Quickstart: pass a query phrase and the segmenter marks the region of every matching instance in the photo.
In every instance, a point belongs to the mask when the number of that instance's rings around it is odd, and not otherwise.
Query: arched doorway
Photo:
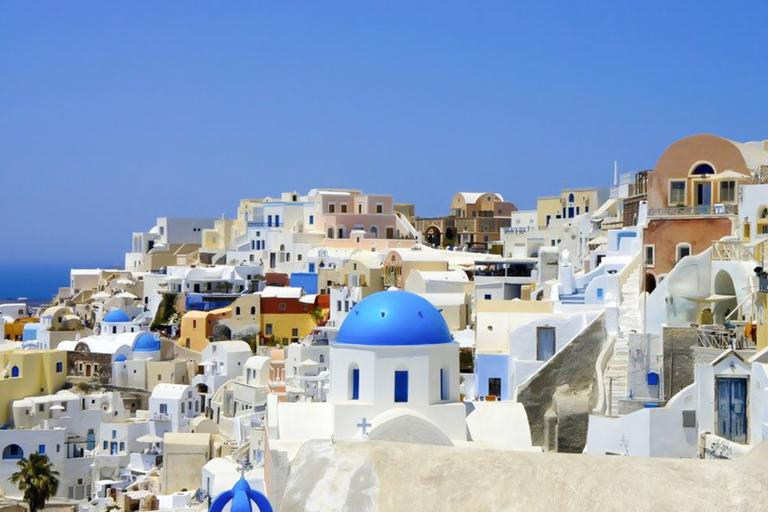
[[[655,290],[656,286],[656,278],[652,273],[648,272],[645,276],[645,282],[644,291],[650,294]]]
[[[737,304],[735,286],[732,278],[727,271],[721,270],[716,274],[714,285],[714,294],[730,298],[716,302],[714,306],[713,314],[715,323],[720,324],[725,323],[725,318],[736,308]]]
[[[442,234],[439,228],[435,225],[431,225],[426,229],[425,234],[425,239],[427,244],[439,246],[442,241]]]

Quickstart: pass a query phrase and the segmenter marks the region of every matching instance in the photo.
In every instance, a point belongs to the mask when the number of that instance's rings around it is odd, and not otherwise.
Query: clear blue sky
[[[609,186],[615,159],[623,171],[652,167],[665,146],[690,133],[711,132],[738,140],[768,138],[766,55],[768,14],[767,2],[546,2],[440,1],[430,2],[138,1],[106,2],[3,0],[0,4],[0,211],[2,222],[0,263],[21,262],[82,266],[120,264],[132,231],[149,229],[157,216],[233,216],[238,199],[322,186],[357,187],[417,204],[417,215],[446,214],[451,195],[458,190],[495,190],[525,209],[535,206],[535,196],[556,193],[561,186]],[[17,291],[0,276],[0,295]]]

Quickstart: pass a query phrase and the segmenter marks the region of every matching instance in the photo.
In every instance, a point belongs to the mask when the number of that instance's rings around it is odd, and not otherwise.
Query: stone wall
[[[694,362],[692,348],[698,346],[696,329],[688,327],[664,327],[662,332],[663,342],[663,356],[664,360],[663,367],[663,398],[668,400],[684,388],[693,383],[694,375]]]
[[[595,378],[595,365],[602,346],[607,337],[604,314],[601,314],[584,330],[565,347],[546,363],[535,375],[521,386],[518,391],[518,402],[523,403],[527,413],[531,431],[532,440],[535,445],[545,446],[545,415],[552,406],[555,393],[566,385],[569,393],[576,395],[586,390],[590,391]],[[575,433],[584,439],[574,440],[566,442],[570,446],[586,443],[586,430]],[[589,402],[588,407],[593,408],[595,404]]]
[[[82,362],[96,364],[95,372],[88,378],[105,384],[111,382],[112,369],[111,354],[96,354],[85,351],[76,350],[67,353],[67,377],[85,377],[85,374],[78,371],[78,363]]]

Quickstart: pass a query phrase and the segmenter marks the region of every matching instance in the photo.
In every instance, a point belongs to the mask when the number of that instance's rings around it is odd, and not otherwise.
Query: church
[[[337,337],[330,345],[330,394],[327,402],[280,402],[271,394],[267,406],[267,479],[278,479],[305,441],[320,439],[345,440],[379,440],[421,444],[538,451],[532,445],[526,412],[521,404],[512,402],[463,402],[460,394],[459,344],[453,340],[443,316],[429,301],[415,294],[395,289],[372,294],[354,306],[342,324]]]

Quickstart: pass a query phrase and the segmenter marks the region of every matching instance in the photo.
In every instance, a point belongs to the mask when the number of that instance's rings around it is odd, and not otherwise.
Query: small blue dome
[[[115,362],[124,362],[128,360],[124,354],[120,354],[118,355],[117,355],[114,361]]]
[[[102,322],[115,323],[130,322],[129,316],[123,311],[119,309],[114,309],[108,313],[103,319]]]
[[[134,352],[152,352],[161,350],[161,343],[160,339],[150,332],[142,332],[136,339],[133,346]]]
[[[447,325],[440,312],[427,300],[417,295],[403,291],[386,291],[372,294],[353,307],[341,326],[336,342],[340,344],[383,346],[423,345],[451,343],[451,335]]]

